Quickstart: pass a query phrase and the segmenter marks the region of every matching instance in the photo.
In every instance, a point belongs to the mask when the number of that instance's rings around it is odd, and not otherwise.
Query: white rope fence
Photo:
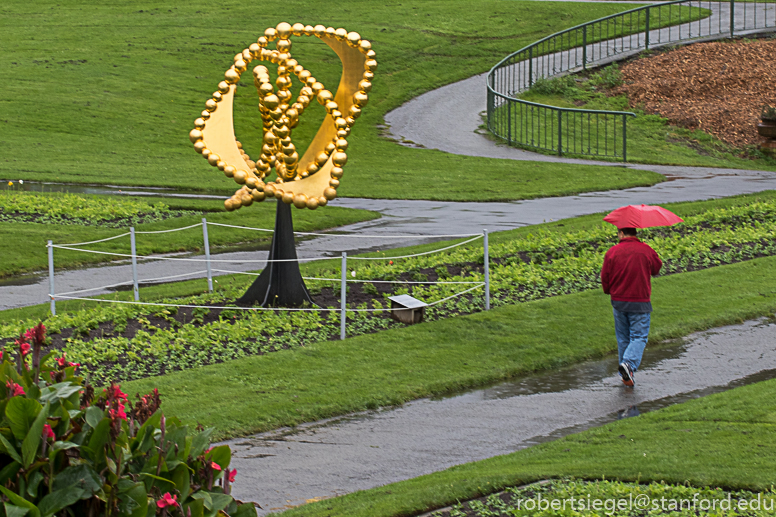
[[[211,259],[210,254],[208,232],[209,225],[238,229],[269,232],[273,230],[208,222],[204,217],[200,223],[174,229],[155,231],[136,231],[133,226],[129,232],[103,239],[85,242],[55,245],[50,239],[47,244],[50,287],[50,307],[52,315],[56,314],[56,299],[79,300],[109,303],[167,307],[259,311],[317,311],[326,312],[339,311],[341,315],[341,338],[345,339],[346,317],[348,312],[378,312],[386,309],[353,309],[346,306],[346,286],[348,282],[382,284],[441,285],[471,285],[474,286],[426,305],[432,306],[481,288],[485,289],[485,309],[490,310],[490,292],[488,242],[487,229],[480,234],[428,235],[366,235],[293,232],[297,235],[311,236],[405,239],[412,238],[422,239],[443,238],[468,238],[463,241],[430,251],[387,257],[350,257],[354,260],[378,260],[389,261],[422,256],[442,252],[468,244],[482,238],[484,251],[484,282],[474,281],[461,281],[452,282],[347,279],[347,254],[342,252],[341,278],[302,277],[306,280],[332,282],[341,282],[341,308],[265,308],[226,306],[206,306],[139,301],[139,284],[164,281],[206,274],[209,292],[213,291],[212,272],[257,276],[261,273],[211,268],[211,263],[236,263],[310,262],[333,259],[329,256],[289,259],[267,259],[243,260]],[[132,263],[132,280],[103,286],[55,294],[53,252],[55,248],[80,252],[130,258]],[[170,257],[166,256],[139,256],[136,251],[136,234],[163,234],[191,229],[202,226],[205,258]],[[137,260],[161,260],[187,262],[205,262],[207,267],[203,270],[161,277],[139,280],[137,270]],[[119,287],[133,285],[134,301],[101,299],[78,296],[90,292]],[[92,250],[77,247],[105,242],[121,238],[130,235],[130,254]]]

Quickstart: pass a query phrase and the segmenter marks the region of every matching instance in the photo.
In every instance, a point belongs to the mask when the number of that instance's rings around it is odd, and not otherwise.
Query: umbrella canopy
[[[624,228],[646,228],[660,226],[670,226],[684,221],[673,213],[659,206],[643,205],[630,205],[618,208],[603,218],[603,220],[614,225],[619,229]]]

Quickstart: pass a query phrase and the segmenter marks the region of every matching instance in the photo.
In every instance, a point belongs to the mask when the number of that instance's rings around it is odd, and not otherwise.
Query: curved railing
[[[487,127],[493,134],[511,144],[565,154],[571,154],[618,158],[627,161],[627,120],[636,114],[627,112],[562,108],[530,102],[516,98],[519,93],[529,88],[540,78],[547,78],[587,69],[588,65],[599,66],[655,47],[691,41],[717,39],[743,33],[761,31],[776,27],[776,4],[768,2],[737,1],[713,2],[698,0],[676,0],[637,8],[595,20],[548,36],[509,55],[494,66],[487,75]]]

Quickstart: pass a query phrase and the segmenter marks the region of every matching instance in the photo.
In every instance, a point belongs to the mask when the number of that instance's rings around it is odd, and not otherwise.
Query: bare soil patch
[[[645,112],[667,118],[672,124],[692,129],[700,129],[738,148],[760,143],[764,139],[757,134],[756,126],[763,105],[776,105],[776,40],[771,40],[698,43],[628,63],[621,67],[623,86],[611,91],[614,95],[627,94],[631,107],[642,106]]]

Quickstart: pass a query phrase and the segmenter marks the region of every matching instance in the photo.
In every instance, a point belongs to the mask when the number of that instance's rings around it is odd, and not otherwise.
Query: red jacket
[[[625,237],[619,243],[608,250],[605,256],[601,274],[602,285],[604,293],[610,294],[613,301],[636,302],[649,302],[651,294],[651,277],[658,274],[662,266],[662,262],[658,255],[650,246],[639,241],[638,237]]]

